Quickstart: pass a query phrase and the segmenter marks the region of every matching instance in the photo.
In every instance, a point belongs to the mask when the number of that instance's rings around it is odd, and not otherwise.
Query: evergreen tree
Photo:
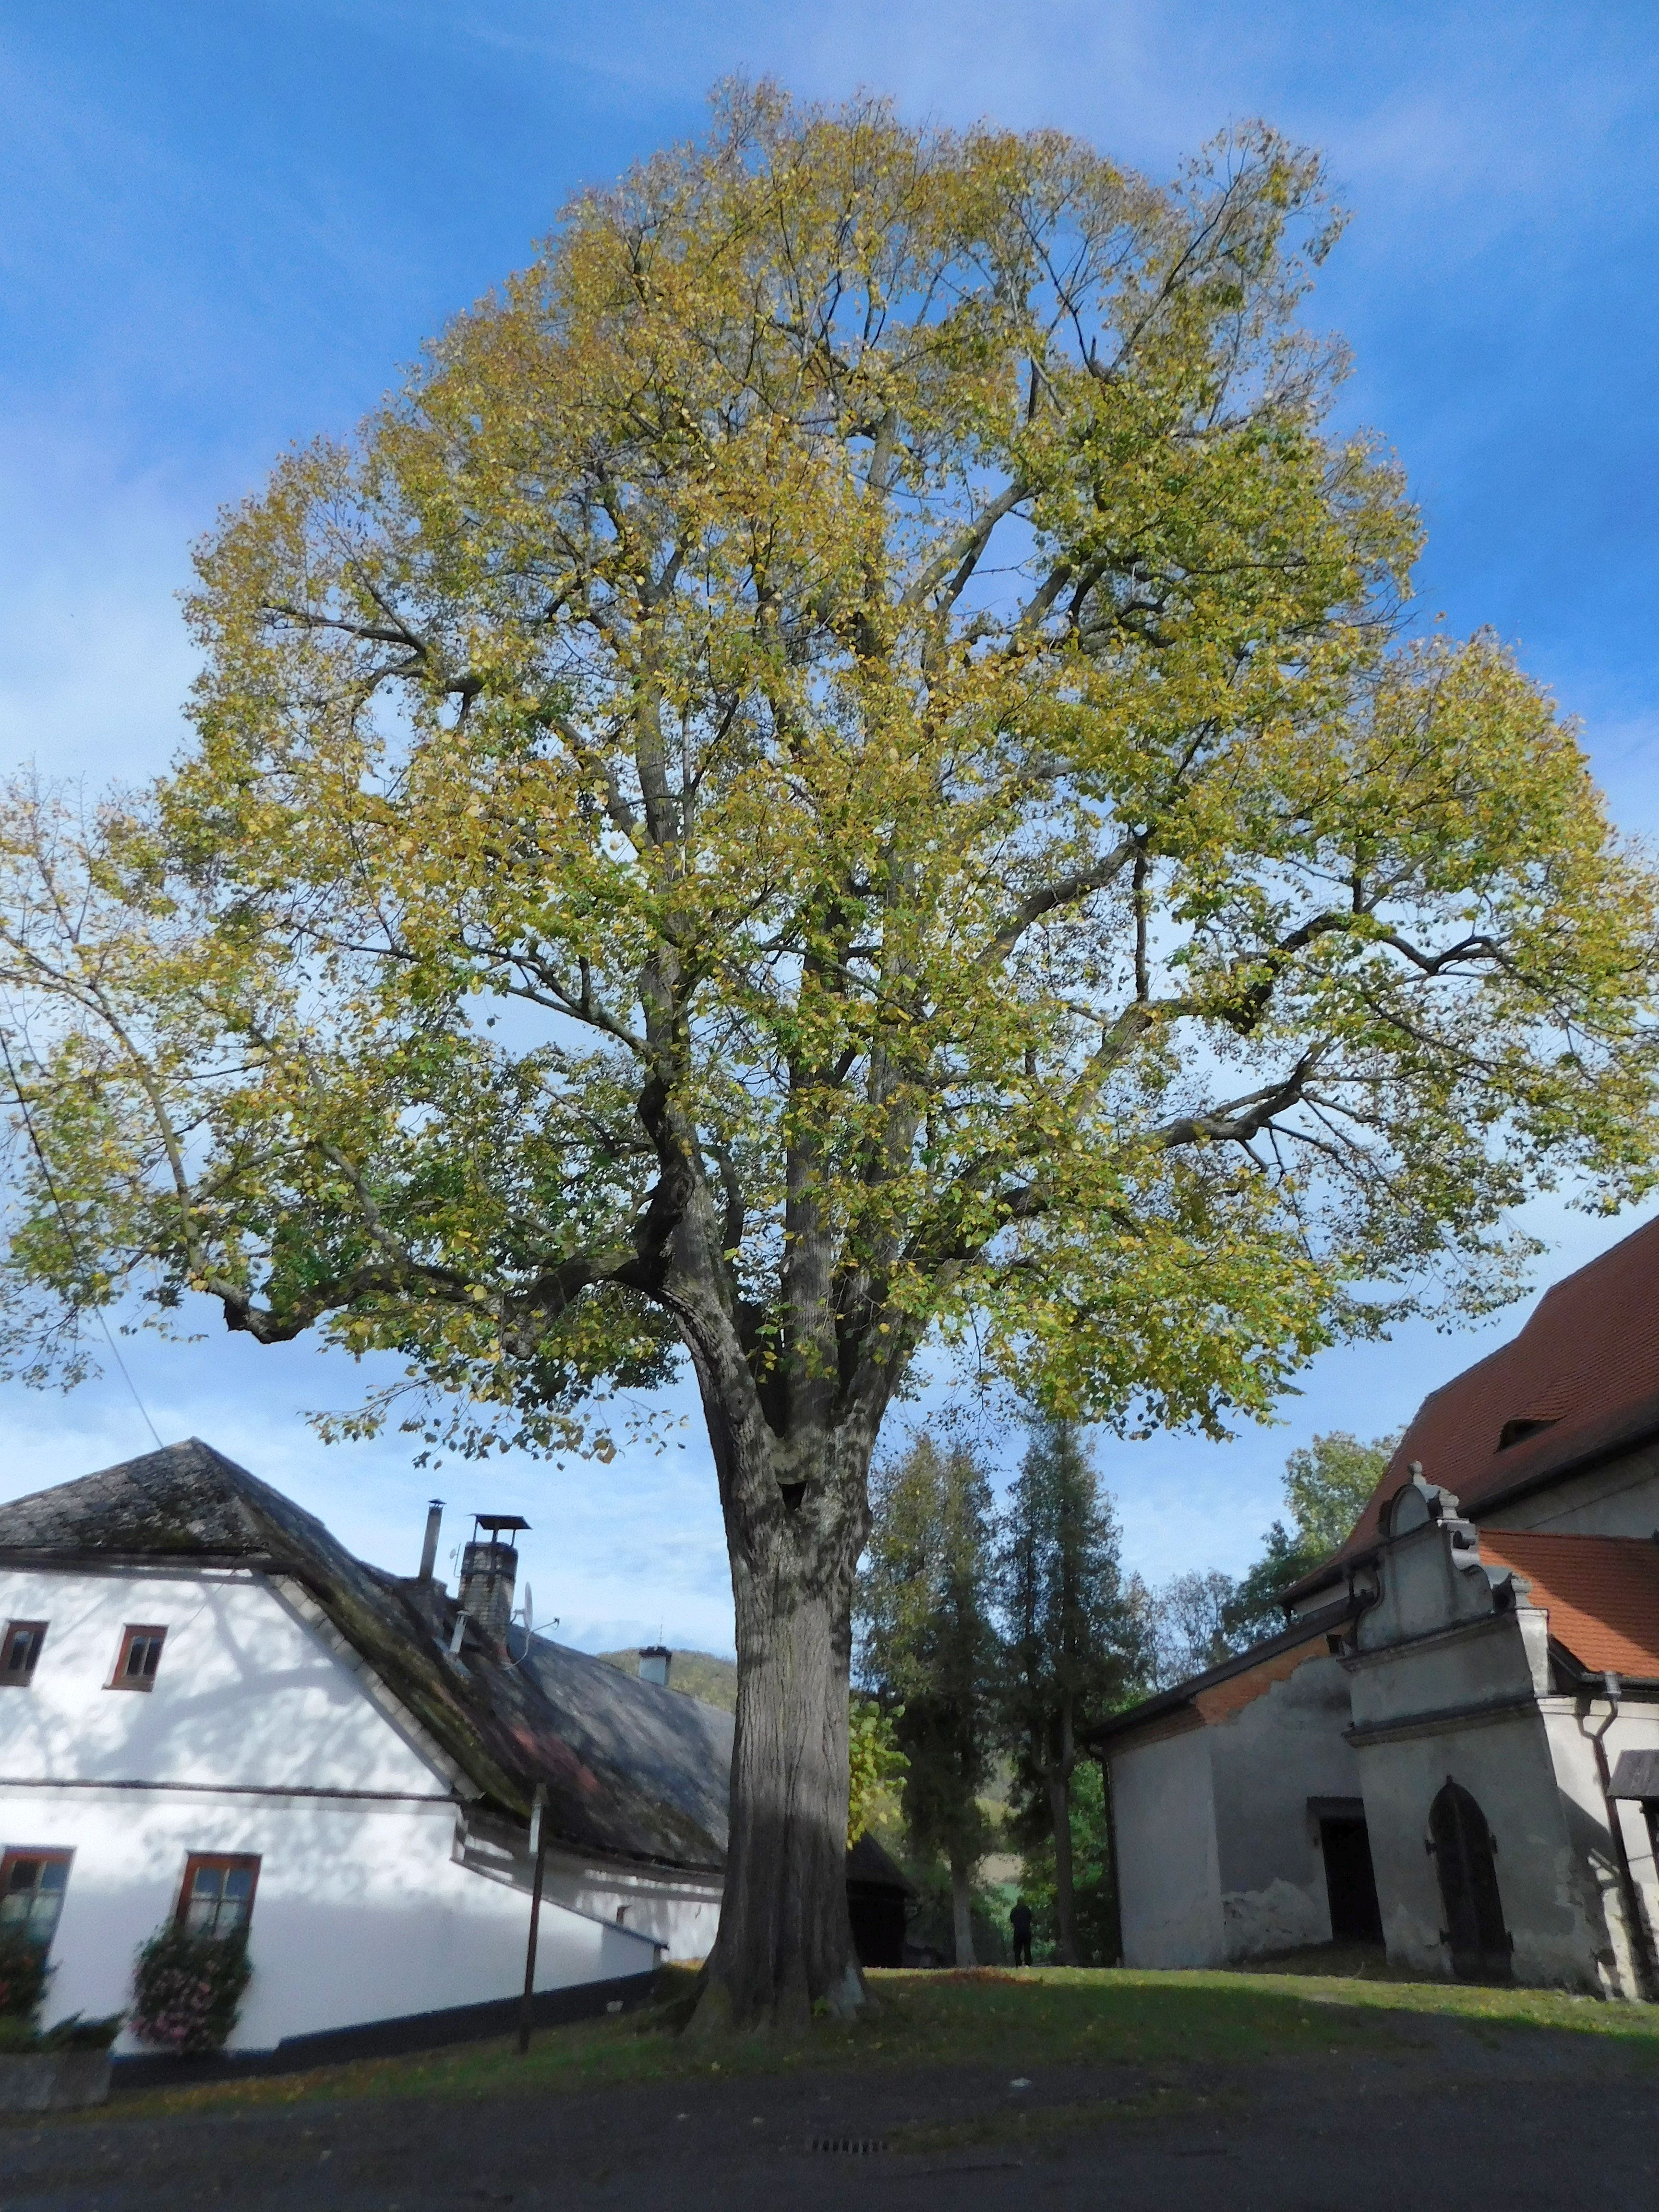
[[[1109,1711],[1139,1686],[1144,1669],[1140,1626],[1121,1576],[1117,1522],[1074,1425],[1062,1420],[1038,1421],[1003,1517],[998,1576],[1006,1632],[1002,1704],[1029,1830],[1050,1832],[1054,1840],[1056,1940],[1061,1964],[1079,1963],[1070,1808],[1073,1777],[1081,1760],[1076,1735],[1080,1723]]]
[[[872,1529],[859,1592],[864,1672],[894,1711],[895,1737],[908,1762],[902,1793],[903,1816],[912,1844],[920,1853],[941,1855],[949,1865],[957,1965],[975,1964],[971,1918],[972,1880],[988,1839],[979,1796],[989,1776],[992,1752],[992,1689],[999,1642],[989,1616],[992,1555],[990,1489],[974,1455],[961,1447],[943,1452],[924,1432],[902,1457],[876,1472],[872,1485]]]

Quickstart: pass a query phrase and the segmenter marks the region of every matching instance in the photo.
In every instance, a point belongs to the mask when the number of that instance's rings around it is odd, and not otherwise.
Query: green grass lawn
[[[592,2021],[539,2032],[527,2057],[500,2040],[413,2057],[355,2063],[292,2075],[149,2090],[120,2097],[115,2113],[145,2118],[175,2112],[364,2096],[474,2097],[818,2069],[986,2063],[1026,2074],[1044,2065],[1093,2062],[1152,2065],[1192,2061],[1245,2062],[1285,2055],[1406,2046],[1422,2039],[1416,2023],[1431,2015],[1495,2029],[1564,2029],[1612,2038],[1659,2062],[1659,2007],[1605,2004],[1553,1992],[1265,1972],[1151,1972],[1044,1968],[1025,1972],[876,1972],[868,1978],[878,2008],[854,2026],[820,2022],[806,2039],[726,2039],[714,2043],[651,2028],[647,2016]],[[690,1978],[670,1970],[665,1980],[684,1989]]]

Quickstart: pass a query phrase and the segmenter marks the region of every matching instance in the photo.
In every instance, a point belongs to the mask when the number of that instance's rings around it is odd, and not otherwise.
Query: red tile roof
[[[1498,1530],[1483,1527],[1479,1534],[1482,1562],[1511,1568],[1530,1582],[1532,1603],[1547,1609],[1551,1638],[1590,1672],[1614,1671],[1640,1680],[1659,1680],[1659,1544],[1651,1540]]]
[[[1516,1337],[1425,1400],[1366,1509],[1336,1559],[1343,1559],[1376,1540],[1380,1508],[1406,1479],[1411,1462],[1420,1462],[1426,1479],[1453,1492],[1465,1513],[1478,1520],[1512,1491],[1533,1487],[1586,1460],[1632,1448],[1659,1431],[1659,1220],[1647,1224],[1550,1290]],[[1323,1569],[1298,1587],[1315,1590],[1332,1577]],[[1539,1423],[1535,1431],[1516,1438],[1510,1424]]]

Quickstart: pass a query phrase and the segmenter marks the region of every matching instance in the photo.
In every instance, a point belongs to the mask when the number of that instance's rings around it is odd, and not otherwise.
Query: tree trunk
[[[1073,1853],[1069,1813],[1069,1773],[1051,1771],[1046,1779],[1054,1833],[1056,1893],[1056,1929],[1060,1964],[1075,1967],[1079,1962],[1075,1929]]]
[[[864,1998],[852,1941],[846,1888],[846,1841],[848,1786],[847,1632],[821,1598],[775,1586],[738,1607],[738,1681],[731,1789],[730,1835],[720,1923],[709,1964],[704,2026],[805,2027],[820,2001],[838,2015],[854,2012]]]
[[[869,1530],[868,1469],[893,1377],[883,1368],[866,1388],[837,1399],[833,1321],[824,1279],[827,1247],[798,1220],[791,1255],[790,1304],[818,1310],[820,1341],[785,1386],[775,1376],[764,1401],[734,1325],[720,1238],[706,1188],[691,1185],[674,1238],[678,1261],[667,1294],[696,1373],[720,1489],[732,1580],[738,1678],[721,1919],[692,2023],[700,2031],[805,2028],[818,2008],[846,2018],[866,2002],[852,1938],[846,1883],[851,1604],[856,1565]],[[696,1155],[696,1139],[663,1116],[665,1170]]]
[[[785,1441],[734,1435],[713,1422],[732,1570],[738,1678],[730,1797],[730,1830],[720,1923],[695,2021],[700,2029],[805,2028],[817,2008],[848,2017],[866,2002],[853,1944],[846,1887],[851,1592],[854,1564],[868,1523],[865,1492],[834,1460],[832,1445],[816,1455],[819,1475],[798,1490],[778,1477],[795,1472]],[[752,1464],[757,1444],[766,1463],[758,1472]]]
[[[975,1966],[971,1917],[971,1865],[958,1849],[952,1849],[950,1863],[954,1927],[955,1963],[958,1969]]]

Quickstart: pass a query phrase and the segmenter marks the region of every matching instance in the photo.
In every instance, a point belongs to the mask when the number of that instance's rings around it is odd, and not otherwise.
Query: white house
[[[1350,1540],[1291,1595],[1285,1632],[1107,1721],[1091,1739],[1106,1767],[1115,1829],[1124,1957],[1132,1966],[1206,1966],[1339,1938],[1383,1942],[1390,1960],[1419,1975],[1512,1979],[1619,1998],[1659,1996],[1659,1224],[1651,1224],[1553,1290],[1515,1340],[1425,1401]]]
[[[718,1924],[732,1724],[730,1716],[527,1633],[509,1620],[516,1555],[501,1525],[468,1547],[459,1599],[432,1577],[435,1524],[421,1576],[400,1579],[351,1558],[309,1514],[194,1440],[0,1508],[0,1921],[51,1945],[48,2019],[110,2014],[127,2003],[134,1951],[164,1923],[246,1929],[253,1975],[231,2049],[263,2051],[301,2039],[398,2026],[417,2042],[480,2023],[466,2008],[506,2007],[523,1985],[529,1918],[531,1812],[542,1791],[545,1874],[535,1976],[538,1992],[587,1990],[594,2007],[664,1958],[705,1954]]]

